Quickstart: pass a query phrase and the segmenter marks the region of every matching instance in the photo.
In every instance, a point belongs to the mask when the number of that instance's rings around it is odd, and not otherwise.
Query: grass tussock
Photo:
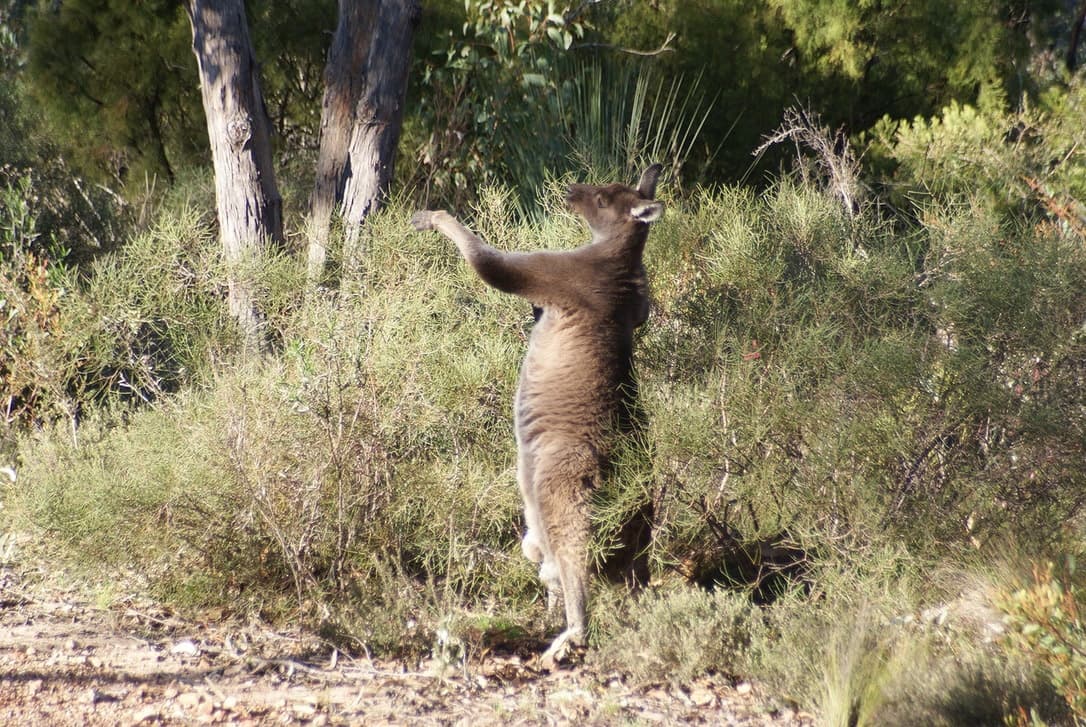
[[[745,594],[720,589],[712,592],[684,585],[647,593],[632,603],[621,617],[598,627],[600,646],[595,658],[602,667],[622,671],[639,681],[682,683],[710,671],[738,674],[747,673],[751,664],[749,654],[753,631],[759,628],[762,619]]]
[[[1028,554],[1056,554],[1082,541],[1082,451],[1086,451],[1085,249],[1073,230],[968,204],[932,202],[915,220],[890,219],[874,208],[847,211],[829,194],[785,179],[763,194],[727,188],[672,202],[646,249],[656,307],[637,344],[640,387],[648,425],[644,445],[625,454],[597,512],[600,553],[633,504],[650,494],[658,517],[651,557],[659,588],[635,599],[601,588],[595,599],[595,659],[645,680],[684,680],[709,670],[758,678],[835,724],[906,724],[909,708],[932,724],[973,724],[1031,715],[1058,722],[1069,707],[1059,654],[1032,640],[1010,644],[952,608],[942,621],[922,615],[963,599],[963,579],[930,577],[951,565],[976,575],[1014,543]],[[93,370],[99,399],[77,398],[69,383],[56,390],[85,402],[79,417],[41,415],[15,438],[17,479],[3,488],[5,528],[35,528],[75,560],[140,572],[162,598],[179,607],[223,606],[237,614],[304,623],[344,642],[401,654],[434,653],[452,663],[501,639],[545,636],[541,589],[518,544],[521,528],[511,409],[517,371],[532,324],[530,306],[484,286],[443,239],[409,230],[407,210],[394,205],[368,222],[362,260],[338,271],[339,291],[299,296],[300,270],[285,257],[252,272],[280,349],[265,361],[235,361],[210,237],[201,217],[169,216],[70,287],[71,320],[55,343],[65,382]],[[507,193],[483,193],[473,224],[499,247],[528,249],[573,247],[586,237],[552,190],[548,218],[537,224],[513,223]],[[1044,593],[1016,602],[1020,617],[1058,634],[1079,634],[1077,626],[1043,611]],[[102,371],[158,387],[136,408]],[[1082,597],[1068,587],[1058,591],[1064,613]],[[96,363],[123,359],[143,373]],[[95,347],[63,343],[84,335]]]

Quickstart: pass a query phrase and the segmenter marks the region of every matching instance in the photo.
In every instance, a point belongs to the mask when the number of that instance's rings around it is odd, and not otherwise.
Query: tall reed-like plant
[[[606,63],[598,60],[577,65],[566,93],[556,97],[556,112],[564,123],[564,139],[573,171],[611,175],[622,178],[632,177],[645,163],[663,163],[674,180],[678,178],[712,110],[712,101],[706,101],[698,77],[689,83],[682,76],[667,81],[648,64]]]

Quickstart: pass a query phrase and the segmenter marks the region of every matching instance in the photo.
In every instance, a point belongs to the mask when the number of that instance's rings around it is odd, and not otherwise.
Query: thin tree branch
[[[649,51],[627,48],[604,43],[588,43],[573,45],[570,49],[599,48],[618,51],[626,54],[644,57],[652,57],[660,55],[666,52],[674,52],[674,48],[670,46],[671,42],[676,38],[676,34],[672,31],[665,39],[660,47],[655,50]]]

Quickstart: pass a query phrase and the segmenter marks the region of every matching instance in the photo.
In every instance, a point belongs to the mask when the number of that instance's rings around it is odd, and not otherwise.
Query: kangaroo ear
[[[657,163],[645,169],[641,176],[637,189],[645,197],[649,199],[654,199],[658,180],[663,168],[661,164]]]
[[[629,214],[636,220],[643,223],[648,223],[656,221],[662,216],[664,209],[664,205],[659,202],[647,202],[632,207]]]

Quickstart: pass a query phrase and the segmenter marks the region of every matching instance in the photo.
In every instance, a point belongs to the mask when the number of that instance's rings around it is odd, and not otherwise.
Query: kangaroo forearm
[[[502,252],[491,246],[445,210],[418,212],[412,220],[416,229],[435,230],[454,242],[461,254],[483,280],[494,287],[505,292],[526,296],[528,292],[525,277],[520,270],[523,255]]]
[[[432,228],[454,242],[465,259],[472,263],[475,258],[489,252],[498,252],[457,220],[454,216],[443,210],[432,212]]]

